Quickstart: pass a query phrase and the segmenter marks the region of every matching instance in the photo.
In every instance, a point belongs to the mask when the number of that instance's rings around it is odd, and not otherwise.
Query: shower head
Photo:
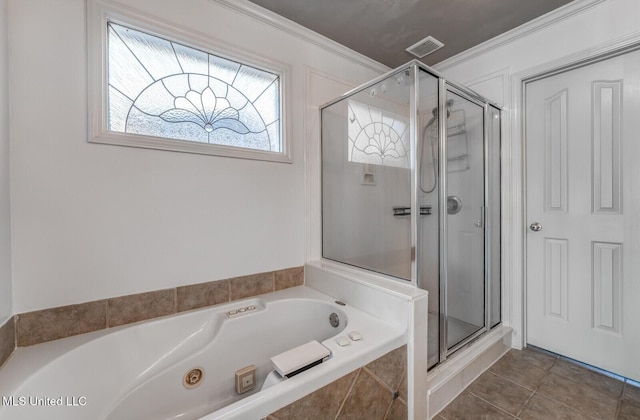
[[[434,107],[432,110],[432,113],[433,117],[437,119],[438,113],[438,107]],[[451,112],[448,108],[447,110],[447,118],[449,118],[451,113]]]
[[[446,101],[447,113],[447,118],[449,118],[451,113],[449,109],[454,104],[454,100],[453,99],[449,99]],[[433,117],[437,118],[438,112],[438,107],[434,107],[432,110],[432,113]]]

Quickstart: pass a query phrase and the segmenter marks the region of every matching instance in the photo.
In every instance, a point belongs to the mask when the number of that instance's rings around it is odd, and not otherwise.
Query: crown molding
[[[209,0],[233,11],[237,12],[262,23],[269,25],[303,40],[311,43],[322,48],[378,73],[383,73],[388,72],[391,68],[330,39],[284,17],[255,4],[247,0]]]
[[[487,52],[515,41],[536,32],[586,11],[609,0],[576,0],[535,19],[497,36],[465,51],[447,59],[433,66],[437,70],[442,72],[450,68]]]

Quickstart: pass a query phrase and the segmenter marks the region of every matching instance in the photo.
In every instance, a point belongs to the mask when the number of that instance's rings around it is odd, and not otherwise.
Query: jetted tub
[[[259,419],[406,343],[406,331],[400,327],[380,320],[349,305],[338,305],[332,298],[305,285],[245,300],[68,338],[18,349],[0,371],[0,419],[49,419],[53,418],[121,420],[132,419]],[[320,342],[333,352],[329,360],[291,378],[262,385],[273,368],[269,358],[312,340]],[[256,366],[257,385],[254,390],[240,395],[235,392],[235,371],[252,364]],[[204,374],[197,387],[189,389],[184,385],[184,375],[193,369],[200,369]],[[363,339],[341,348],[334,339],[357,329]],[[328,319],[333,312],[338,315],[341,324],[334,328]],[[239,311],[229,316],[229,311]]]

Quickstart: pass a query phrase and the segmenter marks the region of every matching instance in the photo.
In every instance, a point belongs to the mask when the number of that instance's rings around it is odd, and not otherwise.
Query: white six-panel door
[[[576,359],[636,380],[640,380],[640,52],[634,52],[528,83],[526,90],[526,212],[527,228],[526,295],[527,343]]]

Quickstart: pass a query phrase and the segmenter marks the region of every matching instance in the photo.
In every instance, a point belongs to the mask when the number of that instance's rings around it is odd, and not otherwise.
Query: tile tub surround
[[[324,387],[277,411],[268,416],[266,420],[296,420],[300,419],[329,420],[338,419],[396,420],[407,419],[408,415],[407,409],[406,378],[407,354],[406,345],[394,350],[365,366],[348,374]]]
[[[18,348],[76,335],[209,306],[220,304],[304,284],[304,267],[296,267],[286,269],[166,289],[41,310],[15,315],[15,342]],[[1,342],[0,357],[4,352],[4,334]],[[0,333],[7,334],[3,329],[8,328],[5,323]]]
[[[12,317],[6,321],[5,324],[0,327],[0,365],[1,367],[9,357],[16,347],[15,323],[13,317]]]
[[[471,416],[495,419],[544,419],[548,418],[613,420],[622,419],[640,419],[640,388],[596,372],[552,354],[532,349],[510,351],[478,378],[459,396],[434,418],[437,419],[465,419]]]

